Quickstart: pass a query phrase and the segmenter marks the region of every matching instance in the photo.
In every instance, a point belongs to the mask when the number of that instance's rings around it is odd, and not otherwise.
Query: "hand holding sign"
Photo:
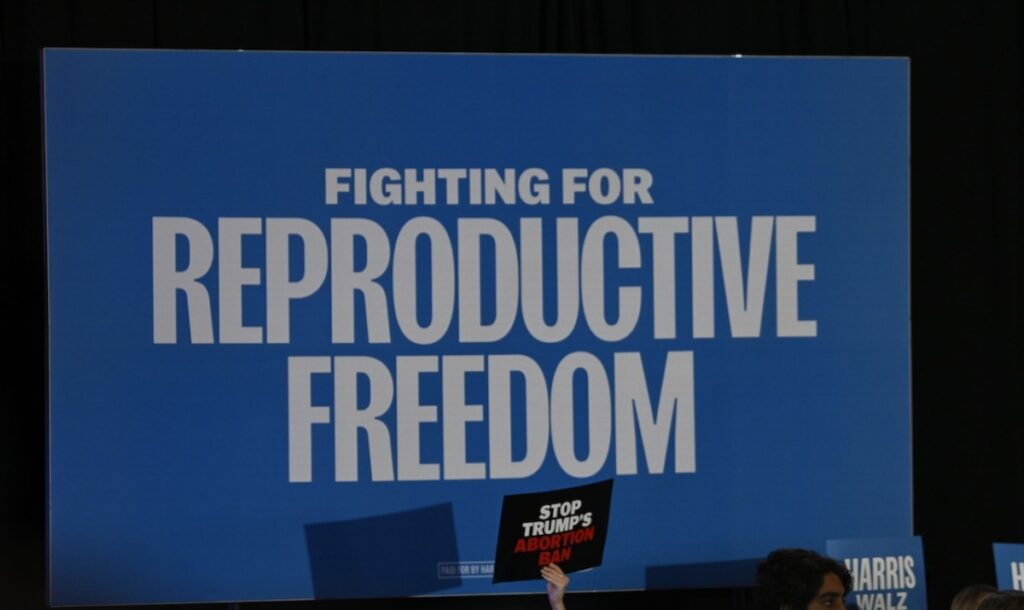
[[[545,566],[541,569],[541,575],[547,583],[547,591],[548,597],[552,610],[566,610],[563,601],[564,594],[570,580],[557,564],[552,563]]]

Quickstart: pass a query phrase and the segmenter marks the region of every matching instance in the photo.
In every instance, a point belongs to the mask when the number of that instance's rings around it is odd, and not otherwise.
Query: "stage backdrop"
[[[44,59],[50,313],[50,597],[55,604],[211,601],[539,591],[540,581],[491,584],[502,497],[615,479],[603,566],[572,577],[577,590],[703,585],[781,545],[822,548],[827,538],[901,537],[911,534],[908,284],[908,63],[902,59],[514,56],[49,50]],[[553,547],[574,524],[554,506],[522,533]]]

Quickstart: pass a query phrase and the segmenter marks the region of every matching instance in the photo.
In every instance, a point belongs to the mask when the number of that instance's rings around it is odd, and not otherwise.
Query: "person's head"
[[[989,585],[979,584],[974,584],[966,587],[959,592],[953,599],[951,605],[951,610],[976,610],[980,602],[989,595],[996,592],[995,588]]]
[[[800,610],[845,609],[844,598],[851,588],[851,576],[844,564],[806,549],[779,549],[771,553],[758,565],[757,573],[758,599],[763,610]]]
[[[977,607],[978,610],[1024,610],[1024,592],[1020,591],[997,591],[984,598]]]

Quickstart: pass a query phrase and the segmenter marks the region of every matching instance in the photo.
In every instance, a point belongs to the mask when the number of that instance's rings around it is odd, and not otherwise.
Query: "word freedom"
[[[365,438],[371,481],[457,480],[526,478],[539,471],[551,447],[561,470],[576,478],[590,477],[602,469],[610,455],[614,428],[616,474],[638,474],[637,441],[638,432],[649,474],[664,473],[671,439],[673,448],[672,466],[675,473],[696,472],[693,352],[667,352],[658,400],[653,405],[640,353],[615,353],[611,379],[598,357],[586,352],[570,352],[558,365],[549,384],[539,365],[526,355],[397,356],[392,367],[375,358],[359,356],[319,356],[289,357],[288,367],[289,482],[312,482],[313,425],[333,423],[335,482],[359,481],[359,438]],[[586,378],[587,453],[580,458],[576,440],[574,376]],[[313,404],[313,377],[333,374],[333,407]],[[420,441],[423,433],[441,436],[443,464],[423,461]],[[468,404],[466,386],[469,378],[479,375],[487,380],[486,404]],[[489,439],[487,461],[469,461],[466,438],[472,433]],[[433,375],[441,378],[441,404],[421,404],[421,385]],[[525,430],[525,454],[518,458],[513,456],[513,416],[522,418],[519,427]],[[525,385],[523,406],[513,408],[512,389],[517,382]],[[367,404],[360,405],[356,391],[361,379],[369,385]],[[394,407],[394,434],[383,418]]]
[[[606,342],[621,341],[632,334],[646,308],[650,308],[654,339],[678,338],[677,270],[690,265],[690,331],[694,338],[715,338],[716,276],[724,289],[731,337],[760,337],[769,271],[774,262],[775,334],[780,337],[816,337],[817,321],[799,319],[799,283],[815,279],[815,265],[798,262],[798,235],[815,231],[815,216],[755,216],[751,219],[747,261],[743,261],[737,217],[641,217],[632,222],[617,216],[602,216],[582,229],[578,218],[521,218],[516,233],[502,221],[485,218],[459,218],[452,236],[438,219],[419,216],[404,223],[393,240],[379,223],[363,218],[332,218],[327,233],[311,220],[299,218],[219,218],[215,234],[198,220],[185,217],[153,217],[153,331],[155,344],[178,343],[178,297],[183,294],[190,343],[287,344],[291,339],[291,302],[311,297],[329,283],[331,340],[335,344],[355,344],[358,328],[369,344],[392,343],[394,321],[405,340],[421,346],[436,343],[447,335],[455,322],[459,343],[491,343],[504,340],[520,317],[527,333],[537,342],[563,342],[583,320],[591,335]],[[262,236],[263,266],[245,266],[244,244]],[[263,324],[244,324],[246,309],[266,310]],[[483,273],[493,275],[493,294],[483,295]],[[680,260],[687,248],[677,243],[689,236],[689,260]],[[356,297],[363,299],[364,318],[357,319]],[[217,288],[216,334],[211,286]],[[493,310],[485,321],[484,301],[493,301]],[[637,269],[649,275],[649,280],[635,280]],[[543,250],[554,237],[554,253]],[[553,291],[555,306],[545,306]],[[292,259],[297,243],[302,256]]]

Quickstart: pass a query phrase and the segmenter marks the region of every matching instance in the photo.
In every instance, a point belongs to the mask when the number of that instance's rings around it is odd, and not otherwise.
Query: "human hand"
[[[569,582],[569,578],[561,569],[557,564],[552,563],[545,566],[541,569],[541,575],[547,583],[547,594],[552,610],[566,610],[563,601],[564,594]]]

